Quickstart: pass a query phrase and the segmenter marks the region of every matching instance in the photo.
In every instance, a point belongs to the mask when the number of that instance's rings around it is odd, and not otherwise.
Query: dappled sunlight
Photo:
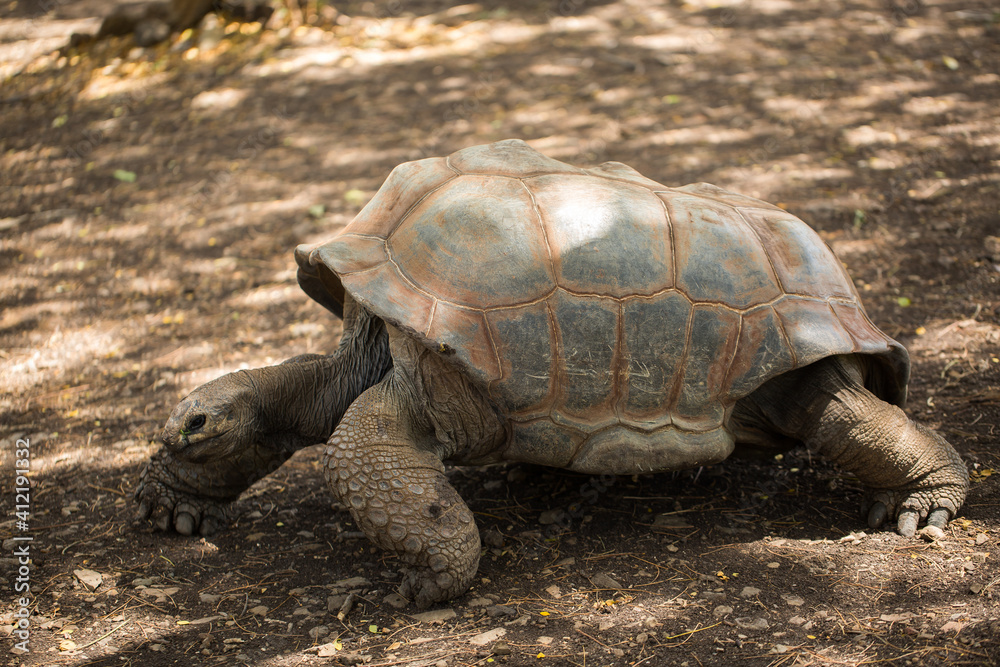
[[[0,386],[4,386],[5,392],[0,400],[6,403],[23,400],[27,391],[53,381],[82,366],[100,365],[103,360],[117,355],[125,344],[125,337],[110,324],[100,328],[92,326],[80,329],[59,329],[41,343],[28,348],[10,349],[0,365]],[[52,309],[45,309],[45,316],[54,316]]]
[[[29,20],[8,13],[35,11],[22,1],[0,12],[0,73],[25,70],[0,91],[0,462],[9,463],[10,443],[29,435],[38,446],[30,477],[37,510],[37,613],[53,626],[34,630],[39,654],[65,664],[157,663],[177,658],[281,666],[320,661],[317,646],[342,642],[337,657],[380,665],[497,662],[496,644],[470,644],[482,629],[505,629],[509,664],[734,664],[742,662],[858,665],[872,662],[969,661],[997,649],[990,595],[995,597],[997,428],[1000,423],[1000,234],[996,201],[1000,179],[1000,52],[995,14],[947,1],[683,0],[442,3],[437,1],[331,3],[320,26],[305,18],[313,3],[280,3],[267,28],[221,21],[216,39],[198,29],[144,49],[125,36],[61,54],[51,51],[77,24],[59,20],[104,1],[80,0]],[[488,537],[473,592],[439,606],[457,620],[422,624],[395,600],[397,564],[360,539],[352,519],[323,489],[322,452],[304,451],[251,489],[231,530],[206,539],[154,535],[130,524],[139,468],[159,446],[159,432],[178,399],[225,373],[336,350],[343,323],[300,290],[292,251],[300,243],[327,242],[361,211],[397,164],[515,137],[545,154],[584,169],[619,160],[669,187],[705,181],[774,203],[813,226],[846,267],[873,323],[908,347],[913,364],[908,412],[943,433],[969,462],[973,488],[961,515],[936,543],[867,531],[855,508],[863,493],[857,481],[798,449],[764,466],[738,461],[679,475],[621,477],[581,506],[579,487],[594,480],[531,467],[458,468],[448,471]],[[566,242],[570,247],[601,239],[617,222],[594,204],[572,201],[582,225]],[[337,581],[368,578],[342,623],[335,615],[349,590]],[[106,584],[91,591],[72,572],[83,567],[103,573]],[[543,523],[562,507],[584,510],[565,525]]]

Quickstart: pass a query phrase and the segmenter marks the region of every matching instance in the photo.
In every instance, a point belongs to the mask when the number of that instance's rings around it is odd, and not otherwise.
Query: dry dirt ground
[[[998,448],[1000,433],[1000,247],[988,237],[1000,236],[1000,16],[990,0],[809,0],[561,2],[344,2],[335,14],[278,11],[267,30],[215,21],[156,48],[136,49],[127,37],[103,42],[84,52],[54,53],[72,30],[96,29],[105,2],[1,0],[0,21],[0,421],[3,664],[15,665],[689,665],[991,665],[1000,662]],[[396,563],[371,547],[322,486],[318,448],[309,449],[244,495],[236,524],[211,540],[158,535],[131,520],[137,475],[173,405],[192,388],[222,372],[334,347],[340,325],[295,286],[291,249],[330,236],[351,219],[398,162],[516,136],[552,156],[584,166],[620,159],[666,185],[706,181],[781,204],[817,228],[849,267],[876,323],[910,347],[914,369],[909,412],[949,437],[968,462],[973,484],[961,516],[934,543],[868,530],[858,516],[859,483],[800,451],[765,462],[736,461],[675,475],[591,478],[523,465],[454,470],[449,474],[477,515],[486,544],[476,584],[467,594],[422,616],[395,597]],[[19,439],[30,442],[30,516],[17,516],[16,450]],[[27,654],[15,648],[21,581],[30,584]],[[20,570],[18,551],[27,545],[31,564]]]

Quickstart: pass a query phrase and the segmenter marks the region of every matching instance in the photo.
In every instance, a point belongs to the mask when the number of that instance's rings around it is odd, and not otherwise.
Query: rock
[[[502,549],[505,541],[503,534],[494,528],[485,532],[482,537],[484,545],[491,548]]]
[[[605,573],[599,573],[591,577],[591,583],[598,588],[607,589],[615,589],[619,590],[623,588],[621,584]]]
[[[506,656],[511,655],[512,652],[510,646],[506,642],[502,641],[498,641],[493,645],[492,650],[494,655],[502,656]]]
[[[984,240],[984,247],[987,254],[993,262],[1000,263],[1000,237],[994,236],[986,236]]]
[[[769,562],[765,565],[770,569],[776,569],[780,568],[780,563],[778,562]]]
[[[103,576],[99,573],[95,571],[87,569],[78,569],[73,571],[78,580],[91,590],[95,590],[100,586],[103,581]]]
[[[724,605],[718,605],[713,611],[713,615],[717,618],[722,618],[729,615],[734,611],[733,607]]]
[[[756,596],[760,594],[761,590],[757,588],[750,586],[745,586],[740,593],[740,597],[744,598],[748,598]]]
[[[499,639],[505,635],[507,631],[503,628],[495,628],[482,633],[481,633],[473,637],[469,640],[471,644],[478,646],[485,646]]]
[[[768,621],[761,617],[740,617],[740,618],[733,619],[737,626],[743,629],[760,631],[768,629],[769,625]]]
[[[308,633],[310,637],[316,640],[329,634],[330,630],[328,626],[324,625],[319,625],[310,629]]]
[[[539,524],[544,525],[562,524],[566,523],[567,513],[562,509],[557,509],[553,510],[546,510],[541,513],[538,520]]]
[[[249,609],[249,612],[254,615],[262,616],[266,616],[268,611],[268,607],[263,605],[259,605]]]
[[[928,525],[918,531],[919,536],[925,540],[930,542],[934,542],[944,538],[946,535],[945,531],[936,526]]]
[[[209,604],[215,604],[221,599],[222,595],[204,593],[200,593],[199,598],[201,602]]]
[[[514,608],[506,605],[496,604],[487,608],[487,614],[491,617],[512,617],[517,616],[517,610]]]
[[[989,540],[988,536],[984,533],[980,533],[976,535],[975,542],[976,546],[981,546]]]
[[[794,625],[800,626],[806,623],[806,619],[800,616],[794,616],[789,619],[789,624]]]
[[[443,623],[457,616],[456,612],[452,609],[439,609],[411,615],[413,619],[421,623],[431,623],[429,624]]]
[[[804,605],[805,602],[803,598],[797,595],[786,594],[781,596],[784,601],[790,606],[796,606],[796,607]]]
[[[359,576],[357,576],[335,582],[332,586],[338,588],[351,589],[366,588],[371,586],[371,581],[366,578]]]
[[[476,598],[468,602],[468,607],[486,607],[491,606],[495,603],[491,599],[487,598],[479,597],[481,598]]]
[[[384,603],[397,609],[405,608],[410,603],[407,599],[397,593],[392,593],[383,598]]]

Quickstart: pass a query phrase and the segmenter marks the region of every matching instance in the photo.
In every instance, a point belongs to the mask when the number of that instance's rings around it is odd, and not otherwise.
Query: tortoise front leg
[[[472,513],[445,476],[439,456],[417,447],[414,422],[407,395],[396,387],[391,373],[385,380],[364,392],[349,408],[328,443],[324,459],[325,477],[334,494],[347,506],[358,525],[375,544],[398,555],[407,566],[400,592],[421,607],[457,596],[467,590],[477,570],[480,553],[480,538]]]
[[[954,448],[935,432],[910,420],[900,408],[881,400],[864,387],[863,362],[852,356],[831,357],[771,380],[741,402],[736,412],[744,417],[752,412],[762,416],[780,433],[798,439],[823,457],[856,475],[870,489],[863,508],[871,528],[880,528],[887,520],[893,522],[901,535],[913,536],[921,522],[941,528],[956,514],[964,501],[969,483],[967,468]]]

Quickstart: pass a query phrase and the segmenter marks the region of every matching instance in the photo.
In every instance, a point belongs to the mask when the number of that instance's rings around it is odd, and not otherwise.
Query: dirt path
[[[1000,246],[1000,146],[1000,18],[990,2],[704,2],[446,2],[342,3],[337,25],[297,26],[282,8],[268,30],[221,24],[142,50],[119,38],[69,56],[49,55],[71,31],[96,26],[106,4],[17,2],[0,5],[0,488],[3,497],[0,617],[1,650],[12,665],[682,665],[990,665],[1000,662],[998,448],[1000,433]],[[780,204],[816,227],[848,266],[876,324],[908,346],[914,363],[909,412],[946,435],[968,461],[974,482],[962,515],[935,544],[866,531],[858,516],[859,484],[800,451],[766,464],[737,461],[674,476],[593,479],[524,465],[453,470],[452,479],[476,513],[487,544],[474,590],[423,617],[397,603],[395,563],[370,546],[324,490],[314,447],[248,492],[237,525],[211,540],[159,536],[131,523],[131,492],[168,411],[186,391],[224,372],[333,348],[340,327],[295,286],[291,248],[327,238],[353,217],[397,163],[511,136],[581,167],[617,159],[668,185],[707,181]],[[20,531],[16,512],[17,441],[30,441],[30,530]],[[30,582],[30,653],[15,651],[19,584]],[[24,536],[31,536],[29,573],[18,572]]]

